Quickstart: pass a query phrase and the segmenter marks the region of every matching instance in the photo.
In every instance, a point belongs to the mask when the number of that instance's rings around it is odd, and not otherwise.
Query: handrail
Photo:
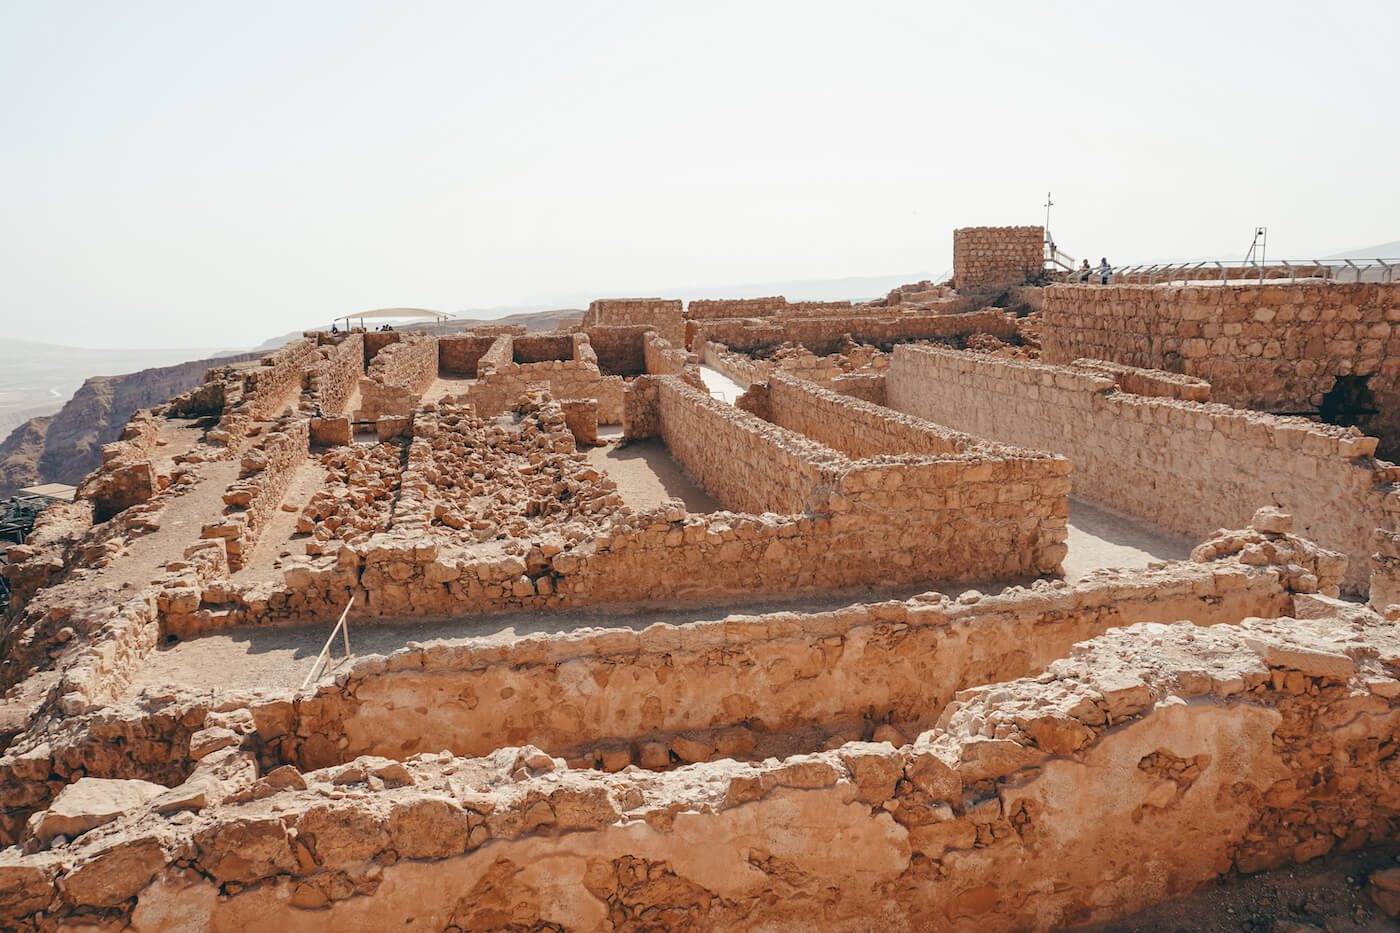
[[[304,691],[314,678],[323,661],[328,661],[328,656],[331,645],[338,631],[343,631],[345,653],[348,660],[350,656],[350,648],[348,638],[348,627],[346,620],[355,598],[352,596],[343,611],[336,625],[332,630],[325,645],[316,659],[310,671],[303,682],[300,689]]]
[[[1229,262],[1217,260],[1163,264],[1139,264],[1115,267],[1111,273],[1117,281],[1134,284],[1154,284],[1159,282],[1214,280],[1222,281],[1255,279],[1262,281],[1277,279],[1295,282],[1300,278],[1319,278],[1330,281],[1373,281],[1389,283],[1399,280],[1400,258],[1374,258],[1369,259],[1313,260],[1282,260]],[[1207,278],[1207,267],[1214,267]]]

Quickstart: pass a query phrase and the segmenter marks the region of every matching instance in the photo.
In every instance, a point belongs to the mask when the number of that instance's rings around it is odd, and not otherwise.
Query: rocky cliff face
[[[55,482],[75,485],[100,463],[100,446],[117,438],[130,416],[138,409],[162,403],[200,384],[210,367],[260,358],[260,352],[191,361],[172,366],[152,368],[129,374],[89,378],[57,414],[31,419],[15,429],[0,445],[0,497],[12,495],[22,486]]]

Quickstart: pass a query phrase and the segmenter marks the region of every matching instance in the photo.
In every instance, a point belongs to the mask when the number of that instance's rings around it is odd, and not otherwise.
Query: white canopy
[[[408,308],[383,308],[344,315],[337,318],[346,322],[347,329],[351,320],[357,320],[362,323],[367,320],[391,320],[440,321],[449,319],[452,315],[443,312],[424,309]]]

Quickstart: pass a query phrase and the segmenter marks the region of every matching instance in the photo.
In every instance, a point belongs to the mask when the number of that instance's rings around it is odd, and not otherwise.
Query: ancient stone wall
[[[909,737],[932,726],[957,692],[979,684],[1037,674],[1079,642],[1121,625],[1189,620],[1199,625],[1234,624],[1247,617],[1275,617],[1288,611],[1290,596],[1276,573],[1232,561],[1173,564],[1126,581],[1112,575],[1071,586],[1042,583],[965,603],[943,597],[858,605],[828,612],[742,616],[684,626],[526,637],[509,645],[447,646],[410,649],[358,663],[346,679],[298,705],[277,754],[304,769],[323,767],[366,754],[402,757],[445,748],[460,756],[485,755],[502,746],[529,743],[584,767],[658,766],[656,757],[644,762],[644,744],[658,742],[667,750],[678,732],[703,742],[693,731],[746,728],[763,735],[811,727],[857,728],[870,710]],[[605,763],[590,756],[617,746],[623,754]]]
[[[266,525],[277,510],[297,470],[307,457],[309,449],[309,419],[295,418],[268,435],[243,454],[238,478],[224,494],[224,518],[204,526],[200,537],[225,541],[229,568],[236,570],[243,566]]]
[[[1073,368],[1101,373],[1113,379],[1120,389],[1131,394],[1153,397],[1172,398],[1197,402],[1210,402],[1211,387],[1209,382],[1180,374],[1119,364],[1096,359],[1079,359],[1073,361]]]
[[[1371,574],[1369,584],[1369,604],[1376,611],[1392,617],[1391,609],[1400,605],[1400,531],[1377,528],[1374,535]]]
[[[1271,411],[1314,412],[1328,408],[1355,409],[1351,423],[1382,440],[1382,455],[1400,458],[1400,284],[1303,282],[1270,284],[1110,286],[1057,285],[1046,289],[1042,325],[1043,360],[1058,362],[1087,357],[1182,373],[1210,382],[1216,402]],[[1342,385],[1335,400],[1328,398],[1340,381],[1359,385]]]
[[[1239,526],[1260,506],[1276,505],[1294,514],[1302,534],[1349,556],[1348,590],[1361,593],[1368,583],[1373,529],[1394,527],[1400,504],[1393,489],[1400,470],[1371,458],[1377,442],[1348,429],[1209,404],[1134,395],[1117,389],[1113,378],[1095,372],[930,347],[897,347],[886,383],[890,406],[978,436],[1059,452],[1074,462],[1074,493],[1185,535],[1201,537],[1214,528]]]
[[[363,335],[365,351],[365,366],[368,367],[381,350],[388,346],[398,343],[405,336],[399,332],[371,331],[367,332],[360,330],[356,330]]]
[[[1009,227],[977,227],[956,229],[953,234],[954,282],[958,290],[989,290],[1024,284],[1037,278],[1042,271],[1044,252],[1044,228],[1040,226],[1013,226]]]
[[[157,444],[159,429],[149,410],[134,414],[123,429],[119,439],[102,447],[102,465],[87,477],[78,488],[76,497],[93,501],[94,521],[102,522],[135,505],[148,501],[159,489],[159,481],[150,458]]]
[[[696,340],[717,342],[734,349],[744,351],[776,346],[786,342],[798,343],[819,355],[829,354],[840,348],[846,335],[860,342],[882,345],[925,339],[952,339],[982,332],[1000,338],[1014,338],[1017,332],[1015,320],[996,308],[967,313],[940,315],[904,314],[886,311],[879,314],[825,318],[796,318],[779,322],[766,322],[743,320],[718,320],[703,322]]]
[[[604,928],[644,916],[719,928],[787,926],[795,916],[818,916],[831,929],[905,928],[1001,930],[1054,929],[1115,919],[1233,872],[1252,872],[1392,839],[1400,819],[1400,794],[1390,740],[1400,720],[1400,685],[1389,665],[1400,653],[1393,626],[1355,618],[1325,620],[1251,619],[1237,626],[1145,623],[1095,637],[1038,676],[972,688],[946,707],[933,728],[888,742],[847,741],[835,747],[755,761],[700,763],[661,773],[633,770],[609,775],[578,769],[531,746],[500,748],[484,759],[421,754],[402,760],[368,757],[318,771],[231,769],[287,727],[293,706],[216,713],[196,706],[182,711],[201,731],[170,723],[161,738],[197,746],[206,776],[224,762],[228,797],[175,820],[159,810],[198,789],[193,785],[48,851],[7,852],[2,905],[7,926],[96,915],[135,932],[170,929],[194,915],[214,929],[243,929],[268,916],[302,916],[290,907],[315,908],[317,926],[388,928],[415,916],[427,927],[489,928],[503,923]],[[893,622],[871,640],[895,646],[909,638],[907,626]],[[419,670],[425,657],[412,652],[399,663]],[[61,823],[62,812],[49,812],[35,826]]]
[[[686,317],[692,320],[706,320],[730,318],[747,318],[770,317],[787,308],[789,302],[782,296],[747,299],[713,300],[696,299],[688,302],[685,311]]]
[[[576,359],[575,342],[575,335],[563,333],[545,333],[515,337],[512,344],[513,362],[517,364],[527,364],[556,361],[570,361]]]
[[[375,421],[382,416],[407,416],[416,404],[418,398],[437,378],[439,361],[437,338],[419,334],[397,334],[398,340],[388,344],[375,353],[359,385],[361,405],[357,420]]]
[[[643,347],[644,361],[647,373],[661,375],[681,375],[692,362],[694,358],[682,348],[676,348],[653,331],[644,336]]]
[[[756,360],[749,356],[731,351],[728,347],[719,342],[707,340],[702,345],[702,357],[705,364],[715,369],[739,385],[746,386],[766,381],[772,366],[766,361]]]
[[[869,373],[867,374],[844,374],[832,380],[830,387],[835,392],[882,406],[886,406],[886,376],[882,373]]]
[[[358,332],[334,339],[328,334],[317,334],[321,358],[312,364],[308,374],[306,399],[302,407],[314,413],[318,408],[325,417],[342,413],[364,371],[364,336]]]
[[[491,372],[483,372],[468,393],[478,413],[483,416],[495,415],[510,408],[532,385],[547,384],[551,395],[558,399],[595,398],[599,401],[598,416],[599,424],[614,425],[622,423],[622,394],[624,379],[620,376],[603,376],[596,366],[580,361],[567,360],[524,364],[510,363]]]
[[[488,374],[499,370],[503,370],[513,364],[513,343],[514,337],[510,335],[502,335],[497,337],[488,350],[478,359],[477,368],[477,377],[480,378]]]
[[[606,375],[634,376],[647,372],[645,352],[643,343],[645,335],[653,329],[648,325],[593,326],[587,330],[589,341],[597,358],[600,371]]]
[[[478,332],[464,334],[443,335],[438,338],[439,362],[439,370],[443,373],[476,377],[478,362],[485,353],[490,350],[499,335],[485,335]]]
[[[774,373],[769,381],[768,421],[803,435],[855,459],[912,454],[939,456],[966,453],[985,443],[914,416],[895,412],[857,399],[846,397],[783,373]]]
[[[592,302],[582,320],[582,328],[586,330],[593,327],[611,325],[649,325],[675,347],[685,347],[685,325],[681,300],[667,300],[656,298],[636,298],[632,299],[597,299]]]
[[[235,455],[248,445],[255,422],[271,420],[297,405],[301,392],[305,387],[308,371],[321,356],[316,339],[300,337],[265,357],[256,365],[220,368],[212,371],[225,381],[223,412],[218,426],[207,433],[207,439],[212,443],[225,445],[230,455]]]

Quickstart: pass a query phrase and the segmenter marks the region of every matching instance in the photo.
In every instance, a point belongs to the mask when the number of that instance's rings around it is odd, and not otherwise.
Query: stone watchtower
[[[1026,226],[958,228],[954,232],[954,285],[959,290],[993,290],[1026,283],[1035,279],[1043,269],[1044,251],[1044,227]]]

